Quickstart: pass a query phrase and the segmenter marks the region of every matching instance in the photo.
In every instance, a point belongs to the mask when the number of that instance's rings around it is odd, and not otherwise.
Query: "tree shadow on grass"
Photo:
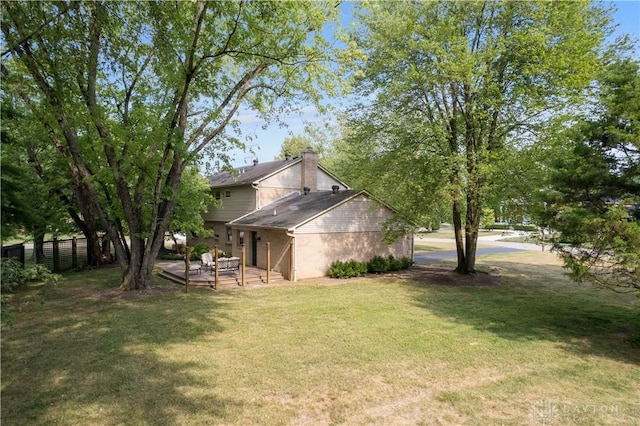
[[[563,274],[559,266],[537,266],[505,261],[493,261],[490,274],[479,274],[478,282],[464,278],[454,285],[456,274],[440,267],[447,274],[437,274],[438,267],[422,267],[427,273],[418,275],[419,279],[410,279],[403,281],[415,291],[415,300],[418,305],[435,313],[483,331],[487,331],[506,339],[521,340],[544,340],[561,342],[567,350],[575,353],[601,356],[640,365],[640,308],[634,294],[622,295],[571,282]]]
[[[233,412],[246,409],[247,401],[221,398],[215,377],[203,376],[201,370],[215,368],[215,354],[205,348],[208,342],[223,330],[219,320],[224,317],[226,301],[237,296],[229,294],[222,296],[207,289],[196,290],[187,295],[181,293],[159,294],[123,299],[91,296],[86,284],[73,289],[65,288],[64,279],[56,288],[49,290],[45,303],[19,315],[13,328],[2,330],[2,418],[8,424],[34,424],[53,423],[76,424],[177,424],[195,415],[198,421],[211,424],[233,422]],[[165,356],[164,350],[175,345],[188,348],[186,344],[200,346],[194,353],[186,353],[183,359],[175,352]],[[107,281],[113,278],[107,272]]]

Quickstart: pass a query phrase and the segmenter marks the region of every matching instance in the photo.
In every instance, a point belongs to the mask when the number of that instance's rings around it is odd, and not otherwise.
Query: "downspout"
[[[297,253],[296,240],[295,236],[292,232],[292,230],[287,230],[286,235],[291,238],[292,243],[293,247],[293,269],[292,267],[293,273],[292,280],[293,282],[297,282]]]

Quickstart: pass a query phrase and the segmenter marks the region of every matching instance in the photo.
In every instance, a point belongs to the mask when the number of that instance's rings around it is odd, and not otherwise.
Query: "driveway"
[[[495,254],[504,254],[522,251],[542,251],[541,245],[530,243],[522,243],[502,241],[503,236],[499,235],[494,235],[490,236],[479,236],[478,243],[479,247],[476,252],[477,256]],[[416,252],[414,255],[414,260],[419,263],[424,262],[429,262],[447,260],[457,260],[457,253],[455,249],[450,250],[444,250],[425,252]],[[432,238],[416,238],[416,242],[450,242],[454,248],[455,244],[453,239]],[[550,245],[546,245],[545,250],[549,250]]]
[[[456,250],[445,250],[443,251],[421,252],[414,253],[414,261],[419,263],[446,260],[457,260],[457,254]],[[487,248],[478,248],[476,252],[477,256],[495,254],[503,254],[522,251],[530,251],[525,248],[495,247],[491,247]]]

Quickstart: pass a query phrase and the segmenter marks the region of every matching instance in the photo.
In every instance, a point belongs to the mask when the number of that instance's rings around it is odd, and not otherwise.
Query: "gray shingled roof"
[[[342,190],[335,193],[328,191],[319,191],[311,192],[306,195],[298,193],[291,194],[277,201],[247,215],[230,222],[232,225],[243,225],[255,227],[261,227],[290,229],[305,222],[319,214],[328,210],[355,196],[366,191]]]
[[[227,171],[209,177],[210,187],[221,187],[246,184],[250,184],[266,177],[280,170],[290,166],[302,160],[299,156],[288,160],[281,160],[244,166],[235,168],[236,176]]]

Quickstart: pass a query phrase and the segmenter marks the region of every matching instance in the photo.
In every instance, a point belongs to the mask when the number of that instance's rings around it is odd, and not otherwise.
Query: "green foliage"
[[[12,325],[14,320],[13,311],[11,307],[6,293],[14,293],[26,285],[26,283],[31,281],[57,284],[61,276],[53,273],[43,265],[36,264],[30,267],[24,268],[20,262],[13,259],[1,259],[0,264],[0,288],[1,292],[0,299],[1,304],[0,309],[0,321],[2,325]]]
[[[513,228],[514,230],[519,231],[534,232],[538,230],[537,226],[533,225],[527,225],[517,224],[513,226]]]
[[[355,181],[395,207],[415,224],[424,224],[451,216],[457,231],[469,230],[465,238],[476,238],[482,210],[489,194],[509,187],[510,180],[500,178],[509,169],[518,147],[530,145],[536,134],[548,128],[550,115],[562,121],[567,104],[577,104],[584,100],[584,91],[600,66],[598,52],[611,23],[606,11],[587,3],[557,3],[546,5],[535,2],[420,2],[403,1],[382,2],[363,2],[364,8],[358,15],[363,24],[353,30],[352,39],[363,51],[362,57],[356,57],[355,89],[359,101],[350,111],[347,123],[346,148],[347,158],[342,169],[355,177]],[[466,256],[457,270],[472,273],[476,265],[467,263],[476,256]],[[531,165],[519,160],[517,171],[532,169]],[[509,195],[518,193],[516,188],[510,188]]]
[[[0,324],[5,325],[13,325],[14,321],[14,316],[10,306],[8,297],[2,293],[0,296]]]
[[[549,176],[549,190],[544,193],[545,209],[543,214],[550,227],[560,232],[562,244],[555,243],[554,249],[560,253],[573,278],[578,281],[586,281],[618,291],[640,291],[640,78],[640,63],[626,59],[611,63],[603,72],[601,79],[599,114],[596,118],[582,119],[567,135],[564,154],[552,161]]]
[[[359,262],[352,259],[346,262],[340,261],[334,261],[330,266],[328,274],[331,278],[350,278],[362,276],[367,273],[367,264],[363,262]]]
[[[28,282],[33,281],[57,284],[60,278],[60,275],[52,273],[45,265],[37,264],[25,268],[20,262],[13,259],[2,259],[0,263],[1,267],[0,276],[0,287],[3,293],[8,292],[14,292],[25,285]]]
[[[492,223],[491,229],[496,230],[507,230],[511,229],[511,225],[507,224],[502,224],[494,223],[493,225]]]
[[[372,273],[379,274],[387,272],[397,271],[410,268],[414,264],[413,260],[407,257],[403,257],[399,259],[395,258],[393,255],[389,255],[387,259],[381,256],[376,256],[367,262],[359,262],[354,260],[346,261],[335,261],[331,264],[328,275],[333,278],[351,278],[365,275],[367,272]]]
[[[12,259],[1,259],[0,263],[1,267],[0,274],[0,286],[2,293],[15,291],[26,283],[27,279],[24,267],[19,261]]]
[[[171,220],[170,231],[174,233],[180,233],[186,235],[196,234],[203,237],[209,236],[211,230],[204,230],[204,220],[202,214],[212,208],[214,208],[220,204],[212,195],[208,180],[202,177],[196,167],[189,167],[183,174],[176,207]]]
[[[316,142],[312,142],[307,136],[293,135],[295,136],[287,137],[283,142],[279,154],[275,159],[277,160],[284,159],[287,153],[293,157],[297,157],[304,151],[310,148],[318,154],[318,158],[321,159],[325,151],[324,146]]]
[[[36,121],[7,94],[2,94],[2,109],[0,149],[1,170],[0,197],[2,212],[1,219],[2,223],[1,236],[4,240],[25,231],[30,234],[37,232],[69,232],[74,231],[69,224],[68,207],[61,202],[60,194],[72,198],[68,173],[57,160],[53,148],[46,145],[46,129]]]
[[[205,253],[209,252],[211,249],[207,244],[203,243],[199,243],[194,246],[192,252],[191,250],[190,260],[193,261],[200,260],[200,256]]]
[[[404,256],[400,259],[402,264],[401,269],[409,269],[414,263],[413,259],[412,259],[408,257]]]
[[[388,259],[387,260],[388,267],[388,271],[392,272],[397,271],[403,269],[403,264],[402,259],[396,259],[393,255],[389,255]]]
[[[82,203],[104,224],[123,267],[122,288],[137,289],[149,287],[152,267],[177,206],[184,211],[172,226],[192,229],[201,226],[193,221],[202,205],[202,193],[190,198],[186,193],[192,188],[182,188],[184,171],[206,158],[221,168],[230,163],[229,148],[246,147],[239,137],[238,111],[244,108],[269,121],[278,120],[281,114],[295,110],[300,104],[322,106],[322,93],[336,94],[343,80],[329,68],[333,48],[321,34],[327,22],[337,20],[338,9],[325,2],[287,2],[274,5],[260,2],[75,2],[2,2],[3,64],[3,91],[26,110],[26,118],[47,130],[45,141],[71,179]],[[129,264],[132,257],[140,259],[135,265]]]
[[[494,209],[490,207],[487,207],[482,209],[481,223],[481,227],[488,230],[493,229],[493,228],[495,221],[495,213]]]
[[[368,272],[376,274],[386,273],[389,269],[389,260],[381,256],[376,256],[370,260],[367,264]]]

